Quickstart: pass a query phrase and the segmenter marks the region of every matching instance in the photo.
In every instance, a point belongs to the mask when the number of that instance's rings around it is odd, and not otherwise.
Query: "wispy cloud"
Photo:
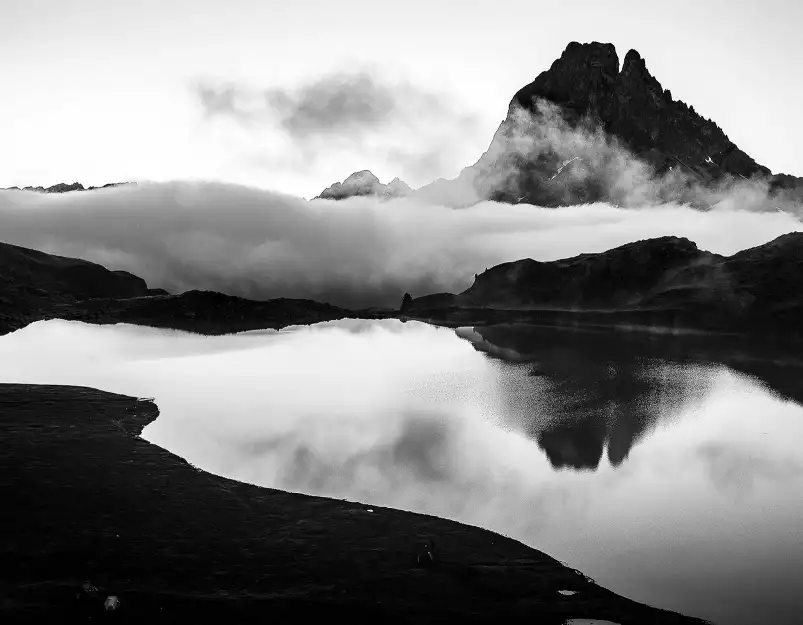
[[[238,83],[205,81],[193,85],[194,94],[208,122],[225,121],[248,133],[252,141],[258,132],[279,133],[284,140],[275,157],[270,155],[273,141],[265,140],[254,149],[260,161],[278,164],[282,159],[300,161],[308,167],[319,160],[343,160],[342,152],[351,152],[355,159],[361,156],[365,160],[356,169],[370,168],[379,163],[399,177],[417,184],[457,168],[465,157],[462,151],[476,142],[472,132],[477,119],[447,95],[421,88],[406,80],[384,80],[369,70],[328,74],[294,87],[270,87],[260,89]],[[336,176],[341,180],[353,172],[343,171]]]

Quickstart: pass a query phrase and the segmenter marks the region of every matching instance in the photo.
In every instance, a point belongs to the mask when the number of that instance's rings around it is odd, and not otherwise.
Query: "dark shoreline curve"
[[[351,622],[487,622],[501,618],[514,622],[562,623],[567,618],[606,618],[622,625],[648,623],[699,623],[703,621],[652,608],[615,595],[541,552],[489,531],[423,515],[337,500],[278,491],[228,480],[196,469],[182,459],[137,437],[159,414],[154,402],[81,387],[0,384],[0,492],[4,513],[0,514],[0,558],[9,565],[1,568],[0,621],[5,622],[86,622],[93,615],[121,622],[250,622],[257,619],[347,619]],[[78,609],[75,595],[85,579],[91,579],[103,594],[119,594],[122,608],[108,615],[97,605]],[[415,543],[428,536],[436,540],[441,563],[437,569],[424,570],[413,567]],[[561,596],[557,590],[578,590],[575,596]]]

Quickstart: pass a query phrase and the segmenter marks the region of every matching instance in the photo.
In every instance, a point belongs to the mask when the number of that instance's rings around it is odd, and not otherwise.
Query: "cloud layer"
[[[711,251],[728,254],[766,242],[782,234],[802,229],[799,221],[788,213],[762,213],[723,207],[704,212],[670,203],[630,210],[605,204],[569,207],[556,210],[485,202],[460,211],[414,199],[353,198],[339,202],[319,200],[307,202],[297,198],[235,185],[179,182],[141,185],[59,195],[0,191],[0,240],[61,255],[83,258],[142,276],[152,286],[176,292],[191,289],[208,289],[252,298],[303,297],[349,306],[398,306],[404,291],[416,295],[443,291],[458,292],[470,286],[474,275],[495,264],[527,257],[548,261],[582,253],[603,251],[634,240],[668,235],[685,236]]]

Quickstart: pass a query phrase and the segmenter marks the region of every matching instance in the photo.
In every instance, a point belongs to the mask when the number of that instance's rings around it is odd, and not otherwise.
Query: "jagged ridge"
[[[137,185],[133,182],[124,182],[108,183],[101,186],[94,186],[84,187],[80,182],[75,182],[71,184],[65,183],[59,183],[49,187],[37,186],[27,186],[21,188],[17,186],[8,187],[0,190],[15,191],[30,191],[44,193],[62,193],[74,191],[88,191],[128,185]]]
[[[629,50],[621,66],[613,43],[571,43],[550,68],[516,93],[510,103],[508,113],[483,156],[453,180],[438,180],[417,191],[426,197],[445,198],[455,205],[468,205],[484,199],[510,203],[529,203],[551,207],[600,201],[619,203],[620,198],[612,191],[611,176],[622,164],[617,162],[623,150],[650,169],[639,172],[659,179],[674,171],[672,178],[656,199],[695,202],[699,194],[690,185],[708,186],[732,179],[765,179],[771,192],[790,188],[803,195],[803,179],[783,174],[773,176],[770,169],[759,164],[734,144],[716,123],[699,115],[693,107],[675,99],[648,70],[644,60],[636,50]],[[584,132],[597,141],[590,147],[553,146],[542,127],[554,130],[557,123]],[[557,122],[542,110],[544,103],[558,110]]]
[[[412,192],[409,186],[398,178],[394,178],[391,182],[386,185],[381,183],[379,179],[371,172],[366,170],[353,173],[342,182],[336,182],[324,190],[315,199],[327,199],[340,200],[357,196],[376,196],[387,199],[406,196]]]

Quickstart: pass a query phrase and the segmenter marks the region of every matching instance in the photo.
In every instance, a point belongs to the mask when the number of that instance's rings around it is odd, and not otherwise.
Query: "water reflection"
[[[712,382],[721,370],[730,369],[751,375],[781,397],[803,403],[803,362],[777,347],[732,338],[728,340],[701,335],[671,336],[605,330],[561,329],[515,324],[456,329],[456,334],[490,357],[513,363],[527,363],[529,378],[517,382],[535,396],[534,405],[548,407],[548,419],[529,419],[525,430],[537,441],[554,468],[597,469],[605,452],[610,465],[618,466],[627,458],[632,446],[660,422],[678,415],[693,402],[702,400],[709,392]]]
[[[796,584],[803,571],[803,497],[803,413],[799,363],[767,347],[689,337],[652,337],[642,334],[561,331],[507,326],[452,330],[413,322],[345,320],[280,331],[209,337],[130,326],[96,326],[56,320],[36,323],[0,339],[0,381],[84,385],[131,395],[155,397],[162,414],[142,435],[208,471],[265,486],[350,499],[438,515],[500,531],[565,561],[615,591],[641,601],[730,624],[803,622],[803,599]]]

